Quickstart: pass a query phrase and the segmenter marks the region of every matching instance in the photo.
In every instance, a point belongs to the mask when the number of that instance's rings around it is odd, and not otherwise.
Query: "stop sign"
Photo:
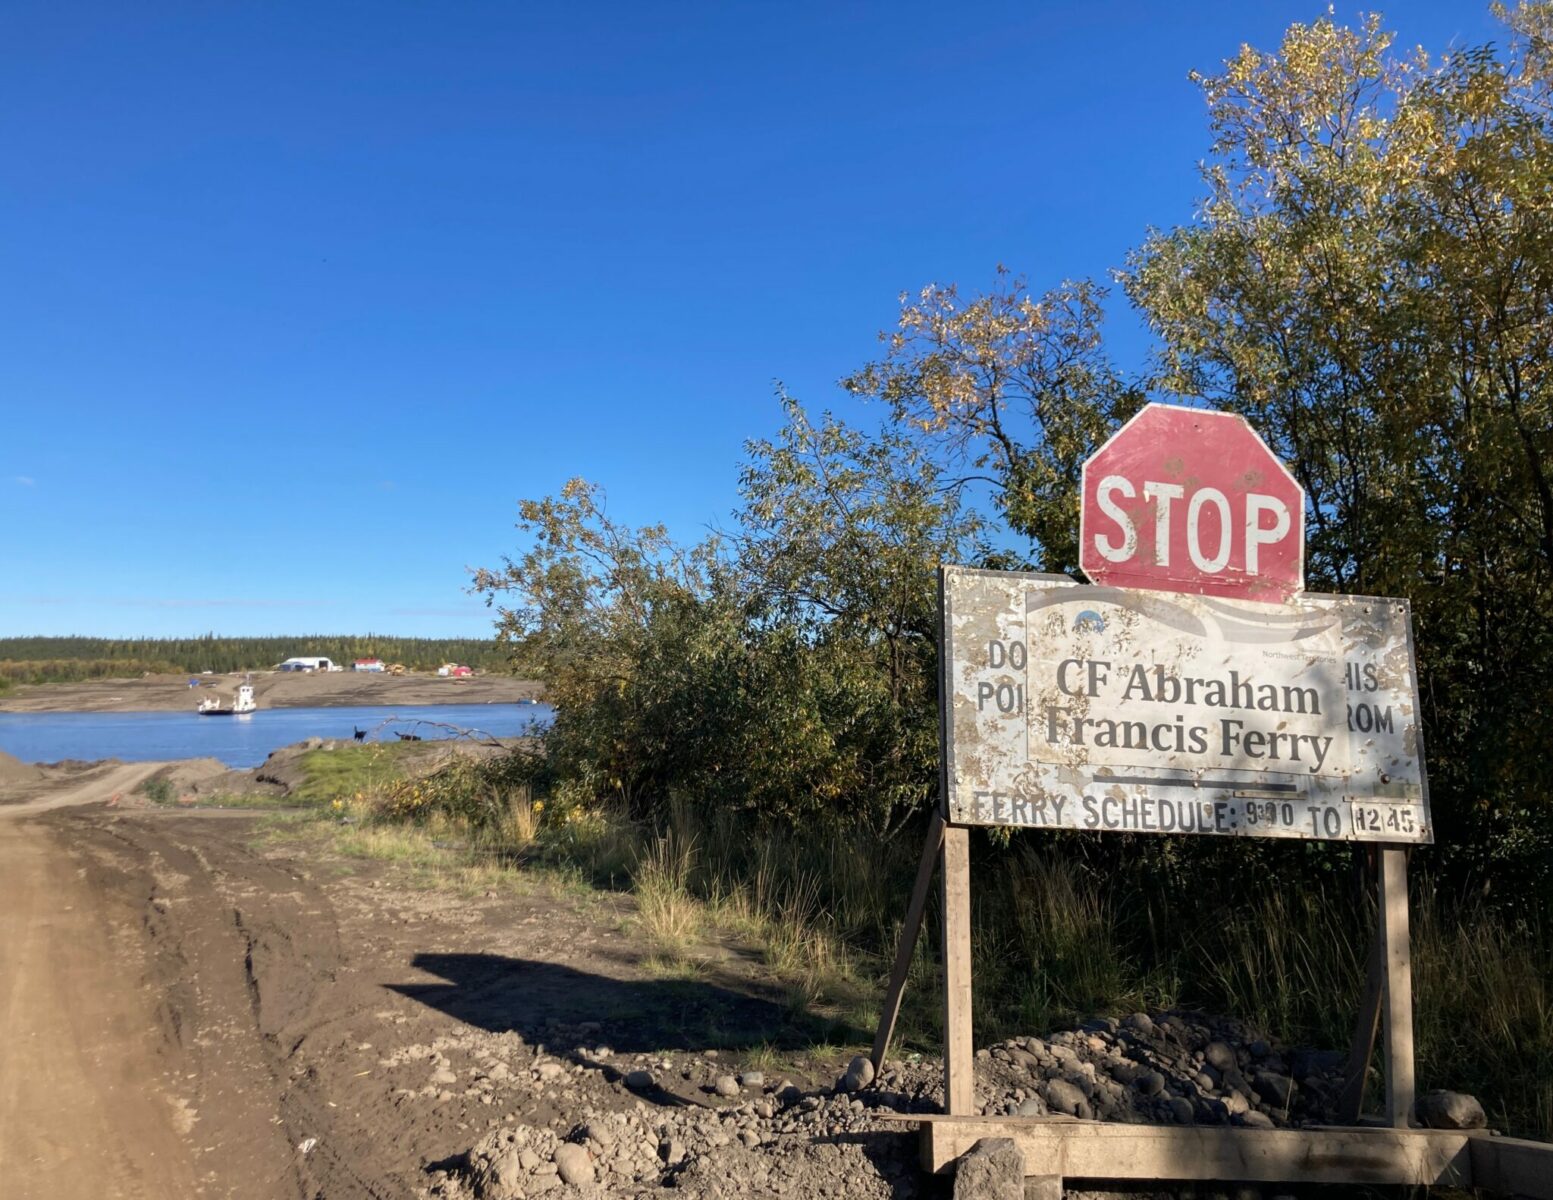
[[[1079,563],[1093,583],[1281,603],[1304,588],[1304,491],[1245,420],[1232,414],[1151,403],[1110,438],[1083,466]]]

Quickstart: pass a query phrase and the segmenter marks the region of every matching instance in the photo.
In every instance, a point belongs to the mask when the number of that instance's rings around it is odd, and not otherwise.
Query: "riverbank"
[[[477,742],[450,739],[406,742],[390,740],[359,745],[350,740],[313,738],[274,749],[257,767],[233,768],[213,757],[173,758],[127,762],[113,757],[94,760],[66,760],[45,764],[27,763],[0,749],[0,808],[15,816],[20,807],[39,812],[98,801],[133,810],[166,803],[175,807],[215,803],[245,807],[266,801],[312,803],[334,796],[329,787],[351,791],[358,782],[427,775],[455,758],[482,760],[524,744],[516,738]]]
[[[545,688],[538,682],[493,675],[453,678],[425,675],[393,676],[358,672],[304,673],[258,672],[197,677],[202,685],[198,689],[188,687],[191,676],[183,674],[57,684],[23,685],[0,698],[0,712],[158,712],[192,710],[200,697],[217,696],[228,706],[237,686],[247,677],[254,683],[256,703],[262,708],[393,706],[504,703],[542,699]]]

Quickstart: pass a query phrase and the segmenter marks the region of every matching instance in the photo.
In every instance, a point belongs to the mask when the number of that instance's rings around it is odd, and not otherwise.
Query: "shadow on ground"
[[[740,991],[721,982],[694,979],[622,980],[554,963],[480,953],[420,953],[411,965],[446,982],[392,984],[390,989],[466,1023],[496,1033],[515,1031],[530,1040],[540,1039],[552,1053],[583,1054],[601,1044],[626,1053],[715,1048],[742,1051],[765,1047],[782,1050],[801,1050],[819,1041],[858,1036],[858,1031],[799,1012],[773,998]]]

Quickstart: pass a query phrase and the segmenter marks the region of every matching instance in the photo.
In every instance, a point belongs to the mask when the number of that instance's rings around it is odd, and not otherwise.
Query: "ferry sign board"
[[[1409,610],[1404,600],[1306,594],[1280,605],[1074,583],[1064,577],[945,567],[943,581],[946,815],[951,823],[1129,832],[1421,843],[1432,841]]]
[[[1296,480],[1243,418],[1226,413],[1151,402],[1120,429],[1084,464],[1081,490],[1080,565],[1092,583],[1209,595],[1279,603],[1304,589],[1304,493]]]

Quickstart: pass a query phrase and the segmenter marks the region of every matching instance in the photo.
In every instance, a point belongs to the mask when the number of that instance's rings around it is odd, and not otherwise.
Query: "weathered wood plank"
[[[943,935],[945,1015],[945,1097],[947,1112],[954,1116],[974,1114],[974,1054],[972,1024],[971,938],[969,832],[965,827],[945,826],[943,849]]]
[[[1535,1200],[1553,1200],[1553,1143],[1479,1135],[1471,1139],[1471,1158],[1474,1187],[1506,1195],[1529,1197]]]
[[[942,850],[945,826],[941,813],[935,810],[931,817],[919,866],[901,934],[871,1055],[876,1073],[880,1071],[899,1015],[904,988],[918,939],[933,878]]]
[[[1406,1128],[1411,1120],[1415,1095],[1415,1074],[1407,872],[1407,853],[1403,849],[1384,847],[1379,850],[1380,929],[1385,973],[1384,1037],[1387,1122],[1395,1128]]]
[[[1388,1129],[1270,1130],[1200,1126],[1153,1126],[1009,1119],[923,1119],[923,1166],[940,1173],[983,1137],[1010,1137],[1019,1145],[1029,1174],[1075,1180],[1179,1180],[1471,1186],[1473,1179],[1472,1135],[1463,1132]]]
[[[1345,1069],[1344,1085],[1337,1104],[1337,1115],[1340,1122],[1350,1124],[1357,1122],[1361,1114],[1366,1081],[1380,1025],[1385,991],[1385,974],[1380,932],[1378,927],[1371,939],[1366,964],[1366,983]]]

